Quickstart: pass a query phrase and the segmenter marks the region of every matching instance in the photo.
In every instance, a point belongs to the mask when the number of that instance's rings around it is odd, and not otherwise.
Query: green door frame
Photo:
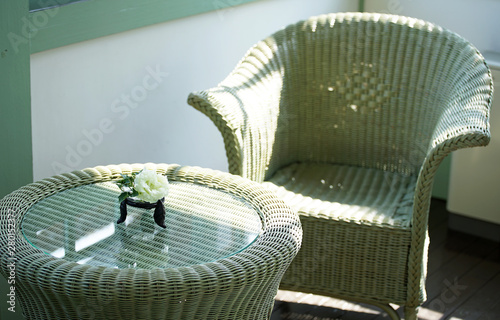
[[[1,131],[0,148],[1,152],[0,161],[0,198],[23,185],[32,182],[33,176],[31,124],[30,81],[30,51],[29,44],[16,49],[12,44],[23,38],[25,42],[29,31],[23,29],[23,21],[27,18],[29,7],[28,0],[1,0],[0,5],[0,124]]]

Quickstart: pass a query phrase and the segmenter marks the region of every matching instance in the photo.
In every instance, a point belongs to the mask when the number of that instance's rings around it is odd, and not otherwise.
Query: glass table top
[[[120,224],[115,224],[120,214],[118,198],[120,190],[113,182],[108,182],[86,185],[62,191],[40,201],[30,208],[24,217],[21,228],[24,237],[35,247],[53,256],[81,264],[119,268],[164,268],[188,266],[215,261],[241,252],[256,240],[263,229],[260,213],[242,198],[229,193],[205,186],[184,182],[172,181],[170,185],[170,191],[164,202],[166,213],[165,221],[166,229],[157,226],[153,219],[153,211],[129,206],[127,220]]]

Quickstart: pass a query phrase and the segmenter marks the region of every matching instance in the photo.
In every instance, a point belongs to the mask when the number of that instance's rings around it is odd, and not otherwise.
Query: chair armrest
[[[229,172],[259,182],[263,181],[271,157],[278,117],[283,80],[281,72],[275,54],[269,39],[261,42],[251,49],[230,75],[216,87],[207,90],[190,93],[187,103],[210,118],[221,132],[224,142],[228,160]]]
[[[491,73],[480,53],[468,54],[474,62],[472,67],[457,74],[453,75],[457,80],[442,104],[442,110],[433,131],[431,143],[420,171],[416,197],[425,198],[430,198],[434,176],[442,160],[452,152],[458,149],[488,145],[490,138],[490,128],[489,119],[491,105],[493,97],[493,81]]]
[[[463,148],[481,146],[486,146],[490,140],[489,114],[493,96],[493,80],[489,69],[481,55],[477,53],[470,58],[475,60],[474,67],[456,76],[457,80],[450,93],[447,100],[443,104],[443,111],[435,127],[432,137],[432,141],[419,173],[414,198],[412,224],[412,249],[409,258],[409,272],[420,274],[420,281],[425,281],[427,261],[422,261],[422,256],[425,260],[427,255],[422,252],[427,249],[429,239],[427,234],[428,216],[434,178],[437,170],[443,159],[453,151]],[[410,298],[418,301],[420,293],[414,290],[409,290],[408,294]],[[416,288],[415,284],[409,283],[408,288]],[[417,281],[417,277],[412,281]]]

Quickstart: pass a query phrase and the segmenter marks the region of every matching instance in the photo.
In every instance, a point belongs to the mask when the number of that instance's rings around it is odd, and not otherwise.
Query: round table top
[[[120,191],[114,182],[106,182],[84,185],[61,191],[39,201],[27,211],[21,224],[21,231],[28,242],[35,247],[52,256],[81,264],[119,268],[139,268],[148,269],[190,266],[211,262],[228,257],[242,251],[255,241],[263,230],[261,213],[242,198],[230,193],[210,187],[187,182],[171,181],[169,193],[164,202],[166,212],[165,229],[156,225],[152,217],[153,211],[129,206],[127,220],[120,224],[116,223],[120,214],[118,198]]]

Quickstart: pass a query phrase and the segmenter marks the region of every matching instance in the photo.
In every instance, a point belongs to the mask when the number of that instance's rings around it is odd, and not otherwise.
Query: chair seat
[[[280,198],[284,199],[292,208],[302,216],[308,216],[367,225],[376,225],[382,227],[406,229],[410,228],[414,193],[416,181],[416,177],[374,169],[342,165],[299,163],[295,163],[276,172],[269,181],[263,182],[266,187],[276,192]]]
[[[382,303],[396,303],[403,304],[407,298],[408,251],[411,243],[411,220],[414,188],[416,181],[415,177],[373,169],[342,165],[295,163],[276,172],[269,181],[264,182],[264,186],[273,191],[299,214],[304,234],[301,249],[282,279],[280,288],[286,290],[299,291],[357,301],[376,301]]]

